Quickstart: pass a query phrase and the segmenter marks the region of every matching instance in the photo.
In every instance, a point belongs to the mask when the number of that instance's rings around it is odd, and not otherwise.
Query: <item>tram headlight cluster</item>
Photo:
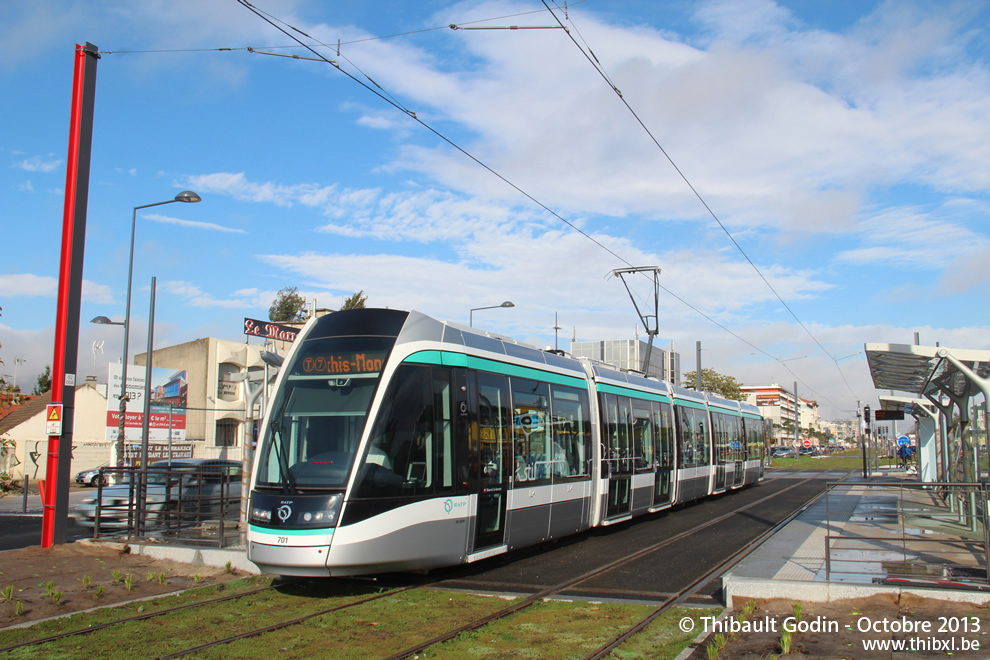
[[[278,497],[262,503],[252,505],[250,518],[251,522],[267,526],[295,528],[306,527],[325,527],[334,526],[337,522],[343,500],[341,495],[337,494],[332,496],[287,498]]]
[[[323,502],[321,507],[307,510],[301,510],[296,521],[298,525],[315,527],[332,525],[336,525],[343,498],[339,495],[335,495]]]

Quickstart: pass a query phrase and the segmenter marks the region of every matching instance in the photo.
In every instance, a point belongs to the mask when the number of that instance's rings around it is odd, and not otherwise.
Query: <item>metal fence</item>
[[[164,469],[156,467],[143,471],[139,468],[101,468],[102,477],[94,497],[84,501],[77,511],[77,520],[93,526],[94,538],[119,538],[136,541],[142,540],[224,548],[240,542],[240,523],[241,469],[236,467],[210,466],[202,469]]]
[[[825,559],[826,580],[881,584],[909,584],[951,586],[985,589],[990,582],[990,560],[988,556],[987,485],[978,483],[830,483],[826,490]]]

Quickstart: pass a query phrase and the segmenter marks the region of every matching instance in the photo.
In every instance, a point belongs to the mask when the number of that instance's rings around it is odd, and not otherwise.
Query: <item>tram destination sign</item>
[[[307,355],[295,363],[292,373],[305,375],[378,373],[382,369],[386,356],[385,351],[335,351],[337,352],[318,353]]]
[[[270,339],[293,342],[298,334],[299,329],[294,327],[271,322],[247,318],[244,318],[244,334],[247,335],[264,337]]]
[[[875,421],[896,421],[904,419],[904,410],[885,410],[879,409],[875,411],[874,416]]]

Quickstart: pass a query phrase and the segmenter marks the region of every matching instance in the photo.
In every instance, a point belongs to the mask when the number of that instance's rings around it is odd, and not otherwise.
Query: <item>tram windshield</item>
[[[381,371],[394,337],[338,337],[312,340],[303,345],[288,368],[288,374],[276,396],[267,434],[257,456],[258,468],[256,483],[257,488],[276,488],[283,491],[337,489],[345,488],[358,447]]]

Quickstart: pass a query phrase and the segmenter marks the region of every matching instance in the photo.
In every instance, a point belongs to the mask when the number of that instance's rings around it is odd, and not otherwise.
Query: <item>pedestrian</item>
[[[898,451],[898,458],[900,459],[902,468],[906,470],[910,455],[910,448],[906,445],[900,445]]]

